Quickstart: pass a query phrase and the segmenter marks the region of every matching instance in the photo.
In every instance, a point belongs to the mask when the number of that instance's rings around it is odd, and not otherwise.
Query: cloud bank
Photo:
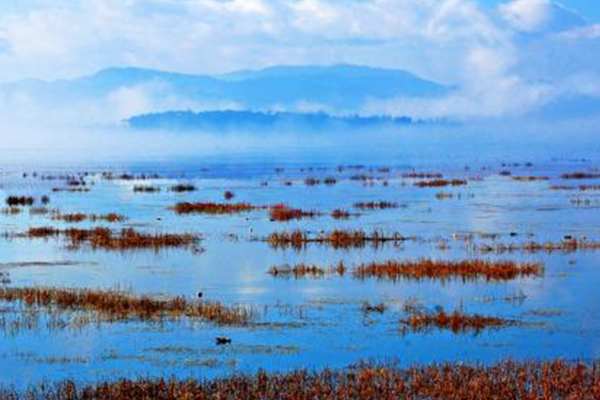
[[[457,87],[457,91],[446,97],[426,100],[413,98],[372,99],[355,111],[367,114],[409,115],[421,118],[447,117],[460,119],[517,116],[533,112],[563,97],[600,97],[600,26],[590,25],[576,12],[550,0],[518,0],[506,2],[491,11],[470,0],[183,0],[18,0],[8,0],[0,16],[0,80],[8,81],[31,77],[50,79],[75,77],[109,66],[134,66],[192,73],[222,73],[233,70],[288,64],[325,64],[350,63],[408,70],[426,78]],[[156,87],[146,85],[124,88],[82,108],[97,116],[108,115],[116,119],[135,113],[174,108],[196,108],[208,105],[188,104],[183,98],[155,96]],[[35,99],[14,96],[0,100],[5,113],[34,108]]]

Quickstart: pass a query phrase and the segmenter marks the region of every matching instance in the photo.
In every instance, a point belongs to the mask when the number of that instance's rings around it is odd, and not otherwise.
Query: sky
[[[77,77],[111,66],[133,66],[199,74],[217,74],[242,69],[259,69],[267,66],[347,63],[408,70],[422,77],[461,88],[456,96],[425,104],[419,99],[375,100],[363,108],[365,112],[394,114],[396,110],[412,110],[415,116],[497,116],[533,109],[560,96],[581,95],[600,97],[600,7],[597,0],[510,0],[506,1],[490,0],[1,0],[0,5],[0,83],[30,78],[52,79]]]

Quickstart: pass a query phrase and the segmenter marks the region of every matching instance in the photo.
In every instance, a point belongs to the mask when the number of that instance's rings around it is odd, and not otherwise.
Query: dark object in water
[[[202,298],[203,294],[202,292],[198,292],[197,295],[198,298]]]
[[[216,343],[217,345],[221,345],[230,344],[231,343],[231,339],[226,337],[217,337],[216,339]]]

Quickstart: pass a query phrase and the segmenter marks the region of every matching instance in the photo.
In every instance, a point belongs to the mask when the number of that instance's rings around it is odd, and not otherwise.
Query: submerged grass
[[[76,229],[72,228],[64,230],[60,230],[52,227],[33,227],[28,230],[25,236],[31,238],[43,238],[61,236],[65,236],[68,240],[71,247],[77,248],[83,245],[88,245],[94,249],[116,250],[143,249],[153,249],[158,250],[164,248],[191,247],[197,243],[198,237],[191,234],[149,234],[137,232],[133,229],[123,229],[116,233],[109,229],[101,227],[90,229]]]
[[[229,308],[216,301],[190,301],[181,296],[165,300],[144,296],[137,296],[133,294],[121,291],[105,291],[85,289],[67,289],[35,287],[25,288],[0,287],[0,301],[11,303],[18,302],[29,308],[40,308],[50,311],[78,312],[83,311],[94,313],[98,321],[106,321],[111,322],[130,319],[146,321],[152,320],[185,318],[200,319],[210,322],[228,325],[236,325],[248,323],[251,319],[251,311],[241,307]]]
[[[123,222],[126,218],[122,215],[114,213],[104,214],[93,214],[75,213],[63,214],[57,213],[52,216],[52,220],[58,220],[70,223],[75,223],[82,222],[87,220],[91,222],[103,221],[112,223]]]
[[[0,389],[0,399],[18,400],[23,399],[81,400],[108,399],[120,400],[129,399],[159,399],[168,400],[191,399],[283,399],[306,400],[317,399],[330,400],[334,399],[357,400],[367,399],[390,400],[403,399],[488,400],[521,399],[570,399],[575,400],[600,398],[600,364],[571,363],[561,360],[550,361],[520,362],[507,361],[489,365],[442,364],[418,366],[405,368],[367,363],[359,364],[343,370],[325,370],[317,372],[298,370],[282,374],[260,371],[254,375],[236,375],[211,380],[164,378],[130,380],[126,379],[79,385],[73,381],[65,381],[54,384],[41,384],[20,392],[6,387]]]
[[[269,211],[269,216],[271,221],[286,222],[292,220],[299,220],[303,218],[314,218],[322,214],[316,211],[307,211],[299,209],[292,208],[284,204],[278,204],[271,207]]]
[[[382,201],[376,201],[378,202],[371,201],[373,202],[359,202],[354,204],[354,207],[360,209],[364,210],[385,209],[389,209],[398,208],[398,204],[394,202]]]
[[[440,308],[435,311],[430,311],[414,307],[407,307],[406,310],[408,314],[407,318],[400,320],[400,324],[405,328],[413,332],[419,332],[428,331],[434,328],[441,330],[450,330],[454,333],[478,333],[485,329],[496,329],[504,327],[517,325],[517,321],[475,314],[471,315],[466,314],[461,310],[456,310],[452,312],[446,312],[444,309]]]
[[[183,203],[178,203],[173,207],[171,209],[180,214],[229,214],[253,211],[258,208],[248,203],[215,203],[209,202],[203,203],[199,203],[181,202]]]
[[[460,186],[467,185],[467,181],[462,179],[451,179],[453,180],[435,179],[437,180],[421,181],[417,182],[413,185],[420,188],[438,187],[455,186]]]
[[[503,243],[483,244],[476,246],[474,249],[482,253],[496,253],[525,252],[535,253],[536,252],[547,252],[549,253],[558,251],[567,252],[572,252],[580,250],[600,250],[600,242],[584,239],[573,238],[569,239],[564,239],[558,242],[538,242],[532,241],[521,243],[511,243],[507,244]]]
[[[354,277],[361,279],[376,278],[396,281],[401,278],[418,280],[427,279],[441,279],[460,278],[464,280],[473,280],[482,278],[491,281],[505,281],[514,279],[521,276],[541,276],[543,269],[541,265],[537,263],[506,261],[492,261],[477,259],[470,260],[450,261],[424,259],[417,261],[398,261],[376,262],[360,265],[354,269]]]
[[[301,249],[312,243],[326,245],[336,249],[345,248],[359,248],[364,247],[369,244],[376,247],[386,243],[400,243],[408,239],[398,234],[388,235],[382,232],[374,231],[370,233],[360,230],[337,230],[327,233],[323,233],[312,237],[300,230],[296,230],[289,232],[275,232],[268,236],[265,241],[275,248],[288,248]]]
[[[321,278],[327,275],[333,275],[344,276],[347,269],[343,262],[339,262],[337,265],[325,268],[315,265],[304,264],[304,263],[293,265],[274,266],[267,272],[275,278],[289,278],[293,276],[295,279],[314,278]]]

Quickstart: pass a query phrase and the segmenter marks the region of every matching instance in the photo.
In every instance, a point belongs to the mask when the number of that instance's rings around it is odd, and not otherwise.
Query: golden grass
[[[40,308],[51,312],[55,311],[74,312],[85,311],[94,313],[98,321],[105,321],[112,322],[121,320],[134,319],[145,321],[152,320],[185,318],[194,319],[199,319],[219,324],[232,325],[246,324],[251,321],[251,312],[242,307],[229,308],[216,301],[190,301],[181,296],[165,300],[144,296],[137,296],[133,294],[117,290],[107,291],[84,289],[68,289],[36,287],[24,288],[0,287],[0,300],[6,302],[19,302],[28,308]]]
[[[600,398],[600,364],[569,363],[561,360],[521,362],[506,361],[490,365],[440,364],[408,367],[403,369],[398,367],[364,363],[341,370],[325,370],[317,372],[297,370],[282,374],[260,371],[254,375],[235,375],[211,380],[197,379],[180,380],[176,378],[142,378],[135,380],[123,379],[80,385],[72,381],[64,381],[53,384],[41,384],[22,391],[6,387],[0,388],[0,399],[15,400],[30,399],[77,400],[112,399],[117,400],[154,399],[168,400],[191,399],[232,399],[331,400],[335,399],[354,400],[372,399],[385,400],[413,399],[477,400],[533,399],[562,399],[579,400]]]
[[[248,212],[259,208],[248,203],[227,203],[225,204],[208,202],[206,203],[197,203],[181,202],[183,203],[178,203],[173,207],[171,209],[180,214],[191,214],[195,213],[202,214],[228,214]]]
[[[327,233],[322,233],[317,236],[311,237],[304,232],[298,230],[290,232],[274,232],[265,239],[273,248],[289,248],[300,249],[311,243],[326,245],[336,249],[351,248],[355,247],[358,248],[364,247],[369,244],[375,247],[387,243],[399,243],[408,239],[398,234],[389,235],[376,231],[370,233],[360,230],[348,230],[350,231],[337,230]]]
[[[422,259],[417,261],[398,261],[376,262],[360,265],[354,269],[354,276],[359,279],[377,278],[395,281],[402,278],[417,280],[428,279],[442,279],[459,278],[465,280],[485,279],[489,281],[507,281],[523,276],[542,276],[544,267],[537,263],[506,261],[492,261],[477,259],[470,260],[450,261]]]

